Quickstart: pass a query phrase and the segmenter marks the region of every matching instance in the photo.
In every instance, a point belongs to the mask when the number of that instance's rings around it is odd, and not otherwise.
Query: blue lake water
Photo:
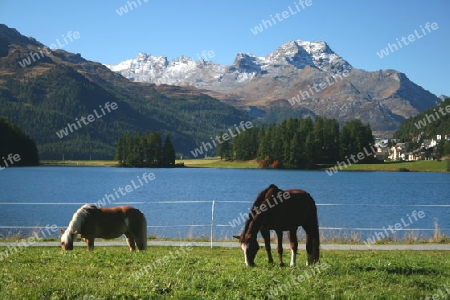
[[[326,238],[335,235],[349,235],[352,231],[360,234],[362,239],[395,225],[402,229],[398,233],[399,237],[412,231],[421,236],[430,236],[436,220],[443,234],[450,235],[450,173],[382,172],[341,172],[330,176],[324,171],[213,169],[192,168],[178,169],[136,169],[93,167],[26,167],[22,168],[10,168],[0,171],[0,237],[20,232],[24,233],[46,225],[67,226],[74,212],[84,203],[97,203],[103,199],[108,206],[129,204],[143,211],[147,218],[149,235],[174,238],[201,237],[210,238],[211,222],[215,239],[229,238],[234,234],[238,234],[243,227],[236,223],[232,226],[234,219],[242,221],[241,216],[246,215],[257,194],[273,182],[282,189],[299,188],[308,191],[317,203],[321,231]],[[154,173],[154,180],[143,180],[144,173]]]

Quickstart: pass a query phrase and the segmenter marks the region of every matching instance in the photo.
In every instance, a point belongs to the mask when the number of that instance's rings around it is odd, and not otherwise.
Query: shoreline
[[[406,162],[389,162],[373,164],[354,164],[338,170],[338,172],[349,172],[353,171],[362,172],[433,172],[446,173],[450,172],[450,160],[441,161],[431,160],[418,160],[420,161]],[[255,160],[247,161],[228,161],[216,158],[212,159],[199,159],[177,160],[176,164],[183,163],[185,168],[207,168],[240,169],[251,169],[260,170],[258,164]],[[118,167],[117,162],[110,160],[67,160],[63,161],[59,160],[42,160],[39,164],[39,166],[59,166],[82,167]],[[305,170],[307,169],[277,169],[281,170],[322,171],[329,170],[329,165],[323,165],[315,169]]]

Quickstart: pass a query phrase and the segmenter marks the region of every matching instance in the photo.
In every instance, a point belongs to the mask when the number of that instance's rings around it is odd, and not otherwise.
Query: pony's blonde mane
[[[95,205],[91,204],[85,204],[75,212],[70,222],[66,231],[66,233],[73,233],[81,230],[81,225],[84,223],[85,219],[89,214],[89,210],[96,209],[98,209]]]

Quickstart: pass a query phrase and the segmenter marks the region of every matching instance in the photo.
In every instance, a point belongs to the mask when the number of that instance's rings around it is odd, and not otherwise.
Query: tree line
[[[225,141],[217,146],[217,154],[223,159],[248,160],[257,159],[261,168],[313,169],[320,164],[336,164],[336,162],[345,160],[352,155],[356,155],[365,148],[372,153],[369,147],[375,143],[370,125],[365,125],[359,120],[353,120],[345,123],[341,130],[337,120],[318,117],[313,119],[309,117],[300,119],[292,118],[284,121],[280,124],[273,124],[266,127],[260,127],[256,126],[234,137],[232,141]],[[375,158],[371,154],[358,162],[374,162]]]
[[[146,134],[137,134],[135,137],[128,133],[124,136],[119,137],[117,143],[115,151],[115,160],[117,160],[120,166],[125,167],[175,167],[175,150],[169,135],[167,135],[163,144],[161,134],[158,132],[154,131]]]
[[[110,82],[105,81],[93,73],[80,72],[69,66],[57,64],[47,71],[27,79],[20,72],[0,82],[0,115],[17,124],[28,134],[32,135],[38,146],[40,159],[51,159],[113,159],[115,146],[119,136],[123,136],[128,132],[134,133],[152,131],[157,131],[164,135],[170,134],[175,146],[180,153],[189,153],[196,143],[208,139],[210,132],[222,130],[248,117],[246,112],[224,103],[205,94],[174,86],[156,86],[130,83],[130,86],[124,87],[120,79],[115,85],[115,78]],[[93,123],[61,139],[55,134],[71,123],[75,123],[77,118],[86,117],[106,102],[116,102],[119,108],[115,113],[98,119]]]
[[[24,133],[20,127],[15,124],[9,122],[0,116],[0,158],[1,156],[0,165],[2,167],[14,165],[19,166],[39,165],[39,157],[37,147],[33,139]],[[8,164],[8,157],[16,156],[14,162],[10,159]]]

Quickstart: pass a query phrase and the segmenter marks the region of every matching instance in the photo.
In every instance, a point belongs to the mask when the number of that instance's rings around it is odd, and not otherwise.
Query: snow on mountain
[[[314,42],[295,40],[287,42],[265,56],[259,57],[249,53],[238,53],[231,65],[225,66],[202,60],[196,61],[184,56],[168,61],[166,57],[157,57],[140,53],[138,56],[110,68],[133,81],[151,82],[157,84],[194,86],[211,92],[214,96],[234,105],[248,108],[253,107],[269,111],[267,119],[274,121],[278,115],[289,115],[295,112],[305,111],[343,122],[357,118],[370,123],[372,130],[378,134],[391,134],[404,119],[430,108],[440,102],[437,97],[409,80],[405,74],[392,70],[381,70],[374,72],[369,72],[352,67],[348,62],[338,55],[323,41]],[[271,118],[270,112],[272,108],[278,113]],[[282,114],[279,109],[285,109]]]
[[[184,56],[168,61],[166,56],[156,56],[139,53],[135,58],[127,60],[116,65],[106,65],[112,70],[133,81],[142,82],[149,82],[157,84],[187,85],[219,91],[228,90],[249,82],[258,76],[268,76],[275,75],[287,68],[292,68],[299,72],[307,66],[315,68],[325,72],[340,73],[347,69],[352,69],[351,65],[331,50],[325,42],[310,42],[299,40],[287,42],[271,53],[264,57],[258,57],[248,53],[238,53],[232,65],[228,66],[219,65],[209,61],[200,60],[196,61],[191,58]]]

